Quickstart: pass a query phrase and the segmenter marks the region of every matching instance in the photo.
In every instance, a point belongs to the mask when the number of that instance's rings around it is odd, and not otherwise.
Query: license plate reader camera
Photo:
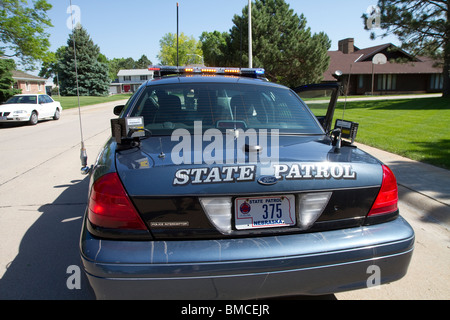
[[[115,140],[118,144],[124,144],[130,143],[133,141],[137,142],[142,138],[146,136],[144,125],[144,121],[143,117],[127,117],[123,118],[111,119],[111,125],[112,135]]]

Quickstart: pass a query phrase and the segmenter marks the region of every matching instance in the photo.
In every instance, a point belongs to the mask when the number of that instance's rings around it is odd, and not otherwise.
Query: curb
[[[399,199],[402,203],[411,207],[416,211],[422,220],[437,223],[450,230],[450,171],[439,167],[413,160],[359,143],[354,143],[358,148],[369,153],[391,168],[396,177],[399,188]]]
[[[413,209],[419,216],[422,221],[427,222],[436,223],[444,227],[448,230],[450,230],[450,206],[447,205],[439,201],[421,193],[404,186],[398,183],[399,202],[402,202],[402,204],[408,206]]]

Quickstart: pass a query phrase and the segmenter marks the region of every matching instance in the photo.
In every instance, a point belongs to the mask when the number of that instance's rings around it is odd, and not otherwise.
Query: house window
[[[382,75],[378,75],[377,91],[378,90],[386,91],[395,90],[396,88],[396,83],[397,75],[388,74],[384,74]]]
[[[364,87],[364,76],[362,75],[358,75],[358,88],[360,89]]]
[[[42,90],[42,84],[40,83],[38,83],[38,91],[41,92]]]
[[[30,83],[27,81],[26,80],[25,85],[26,91],[30,91],[31,90]]]
[[[443,74],[432,74],[430,80],[430,89],[435,90],[439,90],[443,89]]]
[[[124,81],[131,81],[131,76],[124,76]]]
[[[144,80],[142,81],[148,80],[148,76],[146,75],[141,75],[140,78],[140,80]]]

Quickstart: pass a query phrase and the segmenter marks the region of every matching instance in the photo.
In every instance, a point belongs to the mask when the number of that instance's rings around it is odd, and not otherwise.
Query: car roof
[[[27,94],[17,94],[13,96],[33,96],[42,95],[46,95],[48,94],[40,93],[31,93]]]
[[[164,84],[191,83],[226,83],[253,84],[267,86],[275,86],[281,88],[285,88],[287,87],[266,80],[266,79],[246,77],[244,76],[239,76],[209,75],[205,75],[196,74],[192,75],[182,75],[164,76],[160,78],[155,78],[147,81],[146,86],[150,86]]]

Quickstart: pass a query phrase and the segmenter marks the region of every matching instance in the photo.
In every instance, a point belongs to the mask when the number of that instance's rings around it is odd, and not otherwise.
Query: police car
[[[92,169],[88,204],[81,233],[80,248],[85,271],[98,299],[248,299],[295,295],[318,295],[369,287],[397,280],[405,275],[413,252],[414,231],[399,214],[396,178],[391,170],[378,160],[352,145],[354,123],[341,121],[339,127],[331,128],[339,86],[334,84],[303,86],[294,90],[265,80],[263,69],[150,66],[158,77],[143,84],[124,106],[117,106],[113,111],[119,118],[111,120],[111,138],[101,151]],[[322,102],[322,98],[299,98],[309,91],[314,95],[330,97],[324,116],[315,116],[311,110]]]

